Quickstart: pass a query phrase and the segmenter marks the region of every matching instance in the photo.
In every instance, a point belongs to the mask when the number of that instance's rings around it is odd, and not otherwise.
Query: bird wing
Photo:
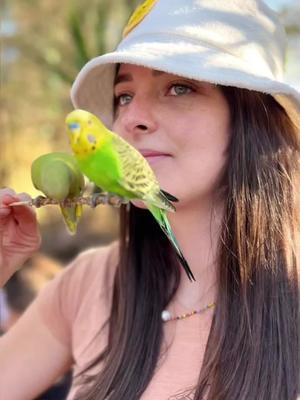
[[[118,183],[126,190],[132,193],[135,198],[140,199],[148,203],[155,205],[160,208],[170,211],[175,211],[175,208],[162,192],[156,177],[153,171],[145,158],[132,146],[120,137],[116,135],[112,140],[113,147],[120,162],[120,166],[121,174]]]
[[[136,149],[120,137],[118,137],[113,139],[113,145],[120,163],[121,174],[120,183],[126,190],[130,191],[139,196],[137,197],[142,199],[150,193],[159,193],[160,188],[154,173],[146,160]]]

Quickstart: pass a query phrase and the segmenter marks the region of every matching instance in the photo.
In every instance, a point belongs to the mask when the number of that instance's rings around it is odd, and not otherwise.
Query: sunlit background
[[[32,160],[44,153],[52,151],[70,151],[64,129],[64,117],[72,108],[69,98],[70,86],[80,68],[91,58],[112,49],[120,37],[122,27],[139,0],[91,0],[87,1],[75,0],[2,0],[0,33],[1,45],[1,98],[0,121],[1,125],[0,142],[0,187],[9,186],[18,192],[27,192],[34,198],[38,193],[32,186],[30,176],[30,167]],[[109,241],[117,235],[118,220],[116,210],[103,206],[93,210],[86,208],[76,236],[71,238],[66,232],[57,207],[49,206],[37,210],[43,233],[43,251],[65,261],[72,257],[76,252],[85,247]],[[288,33],[288,50],[286,62],[286,81],[300,89],[300,70],[299,66],[300,48],[300,0],[266,0],[267,4],[279,13]]]
[[[0,0],[0,187],[9,186],[17,192],[28,192],[33,198],[39,194],[32,185],[30,175],[30,167],[33,160],[42,154],[53,151],[70,151],[64,125],[65,116],[72,108],[69,95],[71,85],[77,73],[90,58],[104,53],[114,48],[121,35],[122,28],[135,7],[141,1],[135,0]],[[44,285],[56,275],[79,251],[92,246],[104,244],[113,240],[118,234],[118,210],[111,207],[101,205],[92,210],[86,206],[76,236],[70,236],[67,232],[57,206],[46,206],[37,210],[42,234],[42,244],[41,251],[32,257],[23,268],[16,272],[0,292],[0,336],[10,329]],[[279,13],[288,33],[288,45],[285,80],[300,90],[300,0],[266,0],[267,4]],[[71,376],[67,374],[64,378],[59,380],[41,399],[48,398],[63,399],[62,391],[67,393]]]

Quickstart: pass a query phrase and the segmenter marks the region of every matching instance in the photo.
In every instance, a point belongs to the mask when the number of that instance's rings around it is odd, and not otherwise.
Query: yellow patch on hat
[[[123,38],[128,35],[129,32],[140,23],[151,10],[157,1],[158,0],[146,0],[136,8],[136,9],[131,16],[128,22],[123,31]]]

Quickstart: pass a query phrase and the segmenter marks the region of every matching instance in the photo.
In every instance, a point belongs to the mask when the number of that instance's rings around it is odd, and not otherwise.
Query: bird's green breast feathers
[[[110,142],[106,141],[107,142],[102,143],[101,147],[96,149],[92,151],[87,154],[82,154],[79,156],[77,156],[78,163],[83,173],[93,182],[104,190],[109,192],[118,193],[121,195],[124,193],[120,193],[121,188],[118,182],[119,182],[121,175],[121,167],[120,162],[113,149]]]

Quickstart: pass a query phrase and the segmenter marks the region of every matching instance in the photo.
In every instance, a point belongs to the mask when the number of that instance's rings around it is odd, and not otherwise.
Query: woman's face
[[[220,89],[213,84],[191,80],[167,73],[129,64],[122,64],[116,77],[114,90],[115,98],[115,118],[113,126],[113,130],[141,152],[150,164],[156,175],[162,189],[176,196],[180,201],[177,207],[201,200],[211,200],[219,178],[226,161],[226,152],[229,140],[230,122],[230,116],[229,107]]]

